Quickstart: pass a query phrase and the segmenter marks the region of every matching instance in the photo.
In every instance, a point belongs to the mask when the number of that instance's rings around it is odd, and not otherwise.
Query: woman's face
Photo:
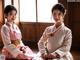
[[[64,17],[64,14],[58,10],[54,10],[52,14],[53,18],[54,18],[55,22],[62,22]]]
[[[13,22],[16,18],[16,12],[17,11],[13,10],[11,12],[10,11],[6,17],[8,22]]]

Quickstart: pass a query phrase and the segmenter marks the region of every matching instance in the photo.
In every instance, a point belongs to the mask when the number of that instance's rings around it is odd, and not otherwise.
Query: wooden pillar
[[[3,7],[4,9],[4,0],[0,0],[0,32],[1,30],[1,28],[4,22],[3,20],[4,20]],[[0,49],[3,45],[1,36],[1,32],[0,33]]]

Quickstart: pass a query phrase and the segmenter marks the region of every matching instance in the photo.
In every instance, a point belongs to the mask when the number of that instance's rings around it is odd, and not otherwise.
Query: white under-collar
[[[7,23],[11,26],[15,23],[13,22],[5,22]]]
[[[60,26],[64,26],[64,23],[62,21]],[[56,22],[54,25],[55,29],[56,27],[55,28]]]

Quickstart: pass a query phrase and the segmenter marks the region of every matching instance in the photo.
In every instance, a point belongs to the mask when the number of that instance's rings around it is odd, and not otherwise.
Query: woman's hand
[[[60,55],[56,53],[52,54],[51,53],[47,55],[47,58],[50,59],[60,58]]]
[[[21,59],[25,59],[32,60],[32,57],[29,57],[23,54],[19,54],[16,58]]]
[[[56,58],[56,57],[55,53],[54,55],[50,54],[47,54],[45,53],[40,56],[44,59],[52,59]]]
[[[56,28],[58,28],[62,23],[63,22],[59,21],[55,23]]]
[[[51,53],[47,55],[48,60],[49,59],[53,59],[56,58],[56,54],[51,54]]]
[[[52,54],[51,53],[47,54],[45,53],[40,56],[44,59],[51,59],[60,58],[60,55],[56,53]]]
[[[56,58],[60,58],[60,55],[59,54],[55,52],[56,56]]]
[[[43,53],[42,55],[41,53],[41,57],[44,59],[48,58],[47,57],[47,53]]]

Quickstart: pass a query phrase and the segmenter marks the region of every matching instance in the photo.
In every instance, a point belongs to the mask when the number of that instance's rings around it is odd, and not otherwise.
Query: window
[[[15,0],[17,1],[13,0],[13,3],[16,8],[17,8],[18,12],[17,19],[16,18],[17,23],[20,19],[21,22],[54,22],[54,21],[51,16],[52,16],[51,11],[53,5],[59,2],[57,1],[59,0]],[[8,5],[12,4],[12,0],[4,0],[4,4],[5,6]],[[20,6],[19,7],[19,5],[20,5]],[[18,8],[19,8],[19,9],[18,10]]]
[[[19,17],[20,19],[19,14],[19,0],[13,0],[13,4],[17,10],[17,16],[15,22],[17,25],[19,22]]]
[[[11,5],[11,3],[12,5],[11,0],[4,0],[4,7],[7,5]]]
[[[51,18],[52,15],[51,10],[53,5],[59,2],[57,1],[59,0],[38,0],[37,7],[38,5],[38,22],[52,22],[52,16]]]
[[[35,0],[20,0],[20,21],[23,22],[36,22],[36,4]]]
[[[51,11],[53,5],[59,2],[57,1],[59,0],[19,0],[20,4],[20,22],[50,22],[48,23],[54,22],[54,21],[51,16],[52,16]]]

